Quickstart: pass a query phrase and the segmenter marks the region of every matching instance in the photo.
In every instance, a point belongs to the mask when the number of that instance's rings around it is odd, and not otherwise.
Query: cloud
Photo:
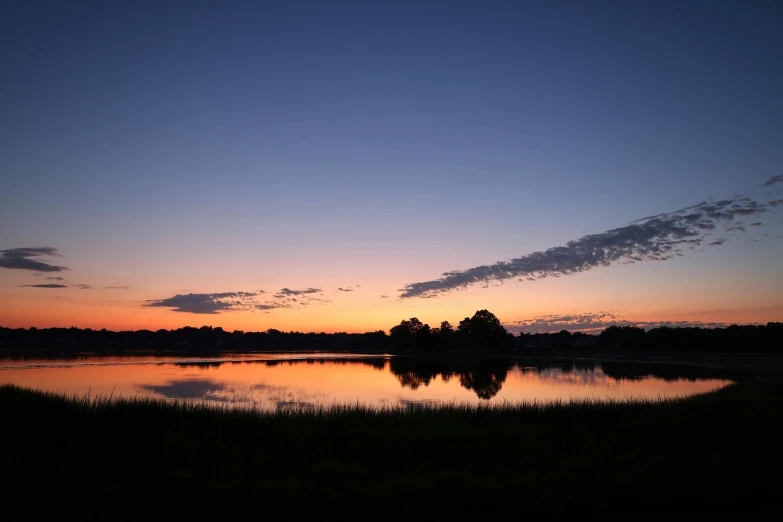
[[[45,288],[51,289],[62,288],[66,288],[69,286],[60,284],[55,284],[51,283],[53,284],[34,284],[18,285],[21,287]]]
[[[266,311],[285,307],[286,306],[280,304],[274,303],[270,304],[266,303],[261,303],[254,306],[256,310]]]
[[[779,183],[783,183],[783,175],[777,175],[771,177],[764,182],[761,186],[766,187]]]
[[[445,293],[477,284],[486,284],[509,279],[530,280],[568,275],[621,263],[625,264],[646,261],[663,261],[682,255],[682,247],[697,247],[707,240],[712,232],[720,226],[725,230],[732,228],[740,230],[742,219],[767,212],[770,205],[775,206],[773,202],[764,204],[743,196],[737,196],[731,199],[705,202],[672,212],[649,216],[622,227],[583,237],[560,246],[522,256],[518,258],[460,271],[447,272],[437,279],[409,284],[400,289],[400,298],[425,297],[436,297]]]
[[[158,300],[151,300],[144,304],[145,307],[163,307],[170,308],[174,311],[198,314],[215,314],[228,311],[245,311],[254,309],[257,305],[258,292],[225,292],[221,293],[200,293],[178,294],[172,297]]]
[[[355,291],[353,289],[349,287],[350,288],[344,288],[338,287],[337,290],[341,292],[351,292]]]
[[[51,277],[46,277],[47,280],[62,281],[65,279],[61,277],[57,277],[49,276]]]
[[[760,222],[753,222],[755,223],[751,223],[747,226],[755,227],[759,227],[762,226],[762,223]]]
[[[574,332],[596,333],[611,326],[636,326],[647,330],[659,327],[690,327],[713,328],[723,328],[731,325],[731,323],[719,322],[691,321],[631,321],[623,318],[613,312],[599,311],[601,312],[560,315],[546,315],[531,319],[507,322],[503,324],[508,330],[514,333],[551,333],[563,330]]]
[[[54,265],[40,260],[41,257],[61,257],[56,248],[49,247],[31,247],[27,248],[19,248],[0,250],[0,267],[10,269],[32,270],[39,272],[58,272],[69,269],[67,267]]]
[[[778,200],[773,200],[768,202],[768,206],[769,205],[773,207],[783,206],[783,199],[776,199]]]
[[[282,288],[276,295],[276,297],[281,297],[296,296],[300,295],[320,293],[321,291],[320,289],[310,288],[303,290],[292,290],[288,288]]]
[[[315,302],[326,303],[330,301],[309,295],[313,290],[320,293],[320,290],[310,289],[303,291],[291,291],[287,294],[283,293],[267,298],[264,291],[246,292],[200,293],[177,294],[172,297],[147,301],[141,306],[148,307],[162,307],[169,308],[176,312],[181,312],[197,314],[217,314],[227,312],[252,311],[261,311],[266,312],[276,309],[304,307]]]
[[[330,299],[326,299],[321,295],[317,296],[314,294],[320,294],[323,290],[315,288],[309,288],[302,290],[292,290],[288,288],[283,288],[273,296],[277,299],[276,303],[278,308],[299,308],[307,306],[314,303],[330,303]]]
[[[114,289],[128,289],[131,287],[126,285],[115,286],[111,286],[95,287],[91,285],[87,284],[77,284],[71,286],[78,288],[82,290],[91,290]]]
[[[378,297],[381,299],[386,299],[390,298],[390,296],[385,294]]]

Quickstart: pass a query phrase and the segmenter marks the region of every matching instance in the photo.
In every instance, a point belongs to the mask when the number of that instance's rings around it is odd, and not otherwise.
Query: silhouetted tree
[[[472,329],[471,317],[466,317],[461,321],[458,326],[457,331],[460,335],[469,339]]]
[[[638,349],[645,347],[645,331],[641,328],[634,326],[611,326],[602,332],[599,336],[601,342],[611,348]]]
[[[443,350],[448,350],[453,348],[454,340],[454,330],[451,324],[447,321],[442,321],[437,333],[437,345],[438,349]]]
[[[463,319],[460,323],[457,331],[464,343],[466,341],[470,346],[484,348],[509,348],[514,336],[510,336],[497,317],[486,309],[476,311],[473,317]]]
[[[0,327],[0,355],[8,357],[45,356],[64,357],[87,351],[97,354],[145,353],[164,354],[216,354],[224,352],[261,351],[300,351],[382,352],[396,349],[400,351],[420,350],[425,351],[444,350],[454,347],[475,348],[479,347],[506,348],[506,343],[501,334],[504,330],[497,319],[486,311],[480,311],[472,318],[464,318],[456,332],[445,320],[438,329],[431,329],[416,318],[410,319],[393,328],[394,339],[382,331],[352,334],[345,333],[285,332],[273,329],[263,332],[225,331],[219,327],[185,327],[174,330],[116,331],[72,328],[14,329]],[[636,327],[609,327],[599,336],[562,332],[547,334],[525,334],[515,338],[518,348],[525,351],[546,350],[565,350],[569,340],[573,349],[592,349],[600,344],[607,348],[652,349],[746,353],[760,352],[783,353],[783,323],[771,322],[766,325],[733,325],[726,328],[673,327],[663,326],[646,331]]]
[[[404,320],[398,325],[390,329],[390,335],[399,349],[406,350],[412,349],[423,350],[429,350],[434,348],[436,340],[435,336],[433,336],[429,325],[422,323],[418,318],[414,317],[408,320]]]
[[[404,320],[398,325],[390,329],[390,335],[395,338],[406,337],[410,337],[416,334],[426,326],[428,331],[430,326],[423,324],[417,317],[413,317],[408,320]]]
[[[552,348],[559,350],[570,350],[572,347],[572,334],[566,330],[562,330],[554,335],[554,341],[552,344]]]

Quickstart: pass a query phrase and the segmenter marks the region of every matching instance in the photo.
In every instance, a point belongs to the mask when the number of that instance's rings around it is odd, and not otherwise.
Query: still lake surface
[[[452,403],[491,404],[530,402],[546,403],[559,400],[582,399],[650,399],[691,395],[716,389],[731,384],[731,379],[706,370],[676,365],[656,365],[609,363],[562,359],[508,359],[478,362],[427,360],[401,356],[377,356],[334,354],[253,354],[202,358],[150,357],[91,357],[62,360],[0,360],[0,382],[72,395],[136,396],[203,401],[216,405],[246,406],[269,410],[289,407],[357,403],[373,406]]]

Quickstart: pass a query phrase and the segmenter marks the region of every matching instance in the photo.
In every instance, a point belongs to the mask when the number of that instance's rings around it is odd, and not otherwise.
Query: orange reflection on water
[[[75,395],[128,397],[147,396],[272,409],[290,405],[321,405],[359,403],[372,406],[447,403],[492,404],[531,402],[545,403],[575,399],[651,399],[690,395],[716,389],[731,383],[729,379],[687,375],[686,369],[668,369],[666,375],[631,375],[615,368],[606,371],[597,363],[572,368],[558,363],[528,367],[510,360],[477,367],[439,366],[437,362],[422,363],[414,359],[381,357],[287,359],[267,356],[262,358],[231,358],[184,360],[171,358],[111,358],[70,361],[40,361],[0,362],[0,382]]]

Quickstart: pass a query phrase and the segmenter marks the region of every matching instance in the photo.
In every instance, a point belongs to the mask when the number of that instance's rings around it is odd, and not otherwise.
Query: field
[[[211,409],[198,404],[103,398],[68,398],[5,386],[0,388],[5,505],[24,504],[34,511],[93,511],[104,516],[165,504],[182,514],[253,507],[260,516],[340,513],[372,516],[469,515],[513,514],[534,519],[567,516],[628,519],[649,516],[665,517],[753,512],[771,507],[778,493],[783,454],[778,425],[783,415],[783,384],[759,379],[688,399],[641,403],[580,402],[548,406],[525,405],[494,408],[446,407],[413,407],[376,410],[350,405],[317,410],[284,410],[274,413]]]

